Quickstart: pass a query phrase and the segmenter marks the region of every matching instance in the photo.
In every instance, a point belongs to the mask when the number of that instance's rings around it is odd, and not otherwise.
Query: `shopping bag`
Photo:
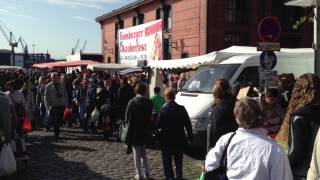
[[[205,180],[205,172],[202,172],[202,173],[198,179],[196,180]]]
[[[6,176],[15,173],[17,170],[16,161],[11,147],[10,144],[4,143],[6,144],[3,144],[0,155],[0,176]]]
[[[128,125],[124,124],[122,124],[121,127],[121,141],[124,142],[125,142],[126,137],[127,135],[128,129]]]
[[[98,122],[99,120],[99,110],[96,108],[95,108],[92,113],[91,116],[91,121],[94,122]]]
[[[24,118],[23,120],[22,127],[22,131],[26,134],[32,132],[32,127],[29,119],[28,118]]]
[[[70,121],[72,118],[72,109],[67,107],[66,109],[65,107],[64,116],[64,120],[66,121]]]

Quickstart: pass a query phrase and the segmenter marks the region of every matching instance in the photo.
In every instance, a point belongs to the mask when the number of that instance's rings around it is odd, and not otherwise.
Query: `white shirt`
[[[266,136],[267,132],[263,129],[247,129],[239,128],[231,141],[227,150],[227,175],[230,180],[293,180],[292,174],[287,156],[279,145],[271,140]],[[214,148],[211,149],[207,155],[205,165],[208,172],[219,167],[221,157],[225,146],[232,133],[228,133],[220,138],[217,142]]]

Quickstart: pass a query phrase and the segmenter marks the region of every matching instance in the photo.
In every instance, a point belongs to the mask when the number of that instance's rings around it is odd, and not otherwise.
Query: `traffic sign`
[[[263,51],[260,56],[260,64],[263,69],[264,70],[269,71],[273,69],[276,65],[277,61],[277,58],[274,52],[272,51]]]
[[[276,87],[277,85],[277,71],[260,71],[260,86]]]
[[[280,51],[280,42],[258,42],[257,51]]]
[[[278,40],[281,34],[281,27],[280,23],[276,17],[269,16],[264,18],[260,21],[258,28],[258,33],[261,40],[268,42],[274,42]]]

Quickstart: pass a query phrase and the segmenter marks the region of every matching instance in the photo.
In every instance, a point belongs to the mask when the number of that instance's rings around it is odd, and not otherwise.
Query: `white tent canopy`
[[[261,54],[261,51],[257,51],[257,47],[239,46],[231,46],[231,47],[224,49],[220,51],[216,51],[205,55],[194,57],[182,59],[169,60],[149,61],[148,64],[151,68],[164,69],[192,68],[196,68],[202,64],[207,63],[220,63],[220,62],[225,60],[230,57],[237,55],[243,55],[245,54],[252,55],[250,54],[257,55]],[[287,53],[305,53],[309,52],[313,54],[314,50],[310,48],[296,48],[294,49],[282,48],[280,52],[276,52],[276,54]]]
[[[148,66],[152,67],[150,68],[165,69],[175,69],[182,68],[180,69],[187,68],[196,68],[200,65],[204,63],[210,62],[214,62],[218,63],[222,61],[224,59],[228,57],[232,56],[232,54],[228,54],[221,52],[213,52],[208,54],[200,56],[187,58],[181,59],[168,60],[150,61],[148,62]]]
[[[316,4],[316,0],[292,0],[285,3],[286,6],[297,6],[306,7],[315,6]]]
[[[111,71],[119,71],[132,68],[137,66],[135,66],[130,64],[119,64],[104,63],[100,64],[91,64],[86,67],[89,69],[94,70]]]

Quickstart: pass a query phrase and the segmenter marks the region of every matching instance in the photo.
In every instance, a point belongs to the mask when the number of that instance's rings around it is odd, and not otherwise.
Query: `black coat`
[[[184,106],[179,105],[175,102],[168,102],[161,108],[159,112],[158,121],[159,137],[160,145],[165,148],[179,148],[184,145],[185,145],[187,139],[191,140],[193,138],[191,122],[188,114]],[[185,129],[187,132],[188,137],[187,135],[186,137]]]
[[[306,177],[310,164],[315,138],[320,125],[320,104],[316,105],[310,105],[297,110],[293,115],[289,123],[289,138],[288,143],[289,147],[288,152],[288,156],[292,171],[294,176],[299,177]]]
[[[235,100],[232,98],[228,99],[221,100],[218,104],[217,104],[212,107],[211,116],[211,120],[210,141],[210,147],[214,147],[219,138],[223,135],[227,133],[232,132],[236,130],[238,126],[235,120],[234,113]]]
[[[119,91],[118,100],[118,104],[120,109],[119,109],[121,114],[124,114],[126,110],[128,102],[133,98],[135,94],[134,93],[134,88],[130,85],[128,83],[124,83],[120,88]]]
[[[128,146],[135,145],[142,146],[140,145],[145,145],[149,139],[150,132],[151,130],[152,107],[152,101],[145,97],[141,96],[136,96],[136,97],[129,101],[126,112],[126,118],[125,116],[126,121],[128,124],[128,129],[125,141]]]

